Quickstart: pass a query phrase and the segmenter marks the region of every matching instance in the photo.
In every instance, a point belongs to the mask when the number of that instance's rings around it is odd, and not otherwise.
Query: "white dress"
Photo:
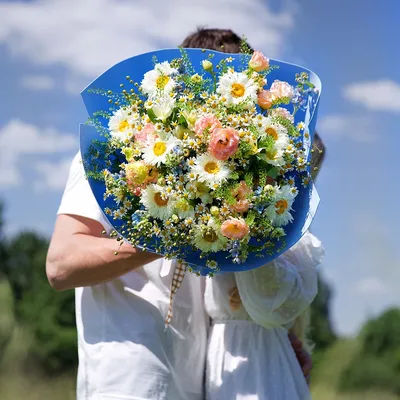
[[[226,273],[207,279],[205,297],[206,309],[213,321],[209,337],[206,382],[207,400],[303,400],[311,398],[300,366],[288,338],[288,330],[294,321],[310,304],[317,293],[317,276],[316,267],[321,261],[323,254],[321,242],[308,231],[297,244],[273,262],[254,270],[236,273]],[[229,304],[229,293],[237,285],[242,303],[238,310],[232,311]]]

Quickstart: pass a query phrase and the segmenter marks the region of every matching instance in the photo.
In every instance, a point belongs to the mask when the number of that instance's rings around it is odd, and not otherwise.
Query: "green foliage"
[[[342,374],[340,383],[342,390],[354,390],[376,388],[390,390],[394,393],[400,394],[400,382],[399,378],[400,372],[400,309],[393,309],[388,310],[376,319],[372,319],[366,323],[362,330],[360,335],[361,347],[359,354]]]
[[[362,332],[363,342],[363,353],[378,357],[382,357],[391,356],[400,350],[400,309],[389,309],[378,318],[368,321],[364,327]]]
[[[400,394],[400,384],[399,373],[392,368],[383,360],[372,356],[361,356],[356,358],[355,358],[343,372],[341,378],[339,389],[343,391],[356,391],[374,389],[378,389],[389,390],[394,393]]]
[[[234,204],[236,200],[232,193],[239,185],[238,183],[224,183],[226,184],[222,184],[219,188],[215,190],[214,194],[217,198],[222,199],[227,203],[230,204]]]
[[[326,349],[334,343],[336,339],[336,336],[333,331],[330,320],[330,308],[331,304],[332,290],[328,284],[323,279],[321,275],[319,275],[318,284],[318,293],[314,301],[311,306],[310,325],[311,325],[310,334],[310,340],[314,345],[316,351],[321,351]]]
[[[29,352],[32,357],[37,359],[47,372],[60,372],[65,369],[69,369],[77,364],[77,355],[74,310],[74,295],[72,291],[57,293],[49,286],[45,271],[45,265],[48,246],[48,240],[34,233],[25,232],[19,234],[7,243],[8,258],[5,267],[5,272],[12,290],[14,301],[14,313],[17,321],[31,331],[34,338],[34,344]]]
[[[0,201],[0,279],[5,272],[5,268],[7,257],[5,242],[4,231],[3,233],[4,222],[3,218],[4,206],[3,202]]]

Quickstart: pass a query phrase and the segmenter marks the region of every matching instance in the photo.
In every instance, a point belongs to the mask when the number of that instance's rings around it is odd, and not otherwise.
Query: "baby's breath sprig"
[[[182,62],[182,66],[183,66],[185,70],[185,74],[192,75],[194,75],[196,72],[189,57],[187,52],[184,48],[180,47],[179,48],[181,54]]]

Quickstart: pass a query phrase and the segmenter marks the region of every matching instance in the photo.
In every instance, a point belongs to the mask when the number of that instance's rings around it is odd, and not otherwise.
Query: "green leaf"
[[[150,119],[153,123],[156,123],[157,122],[157,118],[152,109],[148,109],[150,110],[147,110],[147,113]]]
[[[268,172],[268,176],[274,179],[276,179],[278,175],[279,172],[277,168],[276,167],[272,167]]]

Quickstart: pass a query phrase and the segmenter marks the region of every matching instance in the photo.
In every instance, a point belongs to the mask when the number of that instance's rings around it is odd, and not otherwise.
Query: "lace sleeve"
[[[307,233],[301,243],[294,247],[274,261],[254,270],[239,272],[235,274],[237,284],[244,307],[254,322],[265,327],[280,326],[290,323],[310,305],[317,293],[317,276],[316,267],[321,261],[323,250],[320,242],[314,237],[310,238],[311,234]]]

